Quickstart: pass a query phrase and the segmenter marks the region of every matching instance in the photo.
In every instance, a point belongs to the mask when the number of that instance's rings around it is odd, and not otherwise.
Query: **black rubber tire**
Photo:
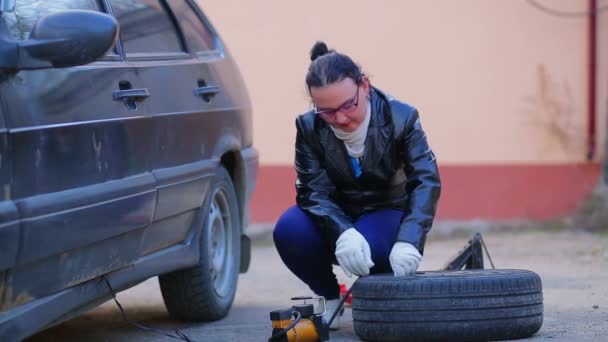
[[[353,286],[353,323],[355,332],[362,340],[371,341],[486,341],[524,338],[535,334],[541,327],[543,320],[543,300],[541,279],[536,273],[525,270],[466,270],[454,271],[419,272],[415,276],[405,277],[395,277],[391,274],[370,276],[358,279]]]
[[[240,240],[241,230],[237,196],[229,173],[223,168],[219,168],[212,182],[207,199],[196,224],[202,224],[200,243],[200,260],[198,266],[165,274],[159,276],[159,282],[163,298],[168,311],[172,317],[186,321],[211,321],[221,319],[227,315],[232,305],[236,291],[239,272],[240,254]],[[214,275],[218,275],[215,270],[209,246],[211,237],[210,231],[214,229],[212,219],[212,204],[217,193],[222,193],[226,199],[228,213],[225,218],[230,220],[231,237],[226,242],[231,250],[227,256],[226,275],[221,287],[223,293],[219,293],[214,284]]]

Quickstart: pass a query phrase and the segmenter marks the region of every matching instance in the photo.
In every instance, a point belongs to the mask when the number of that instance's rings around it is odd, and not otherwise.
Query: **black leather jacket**
[[[343,142],[337,138],[326,122],[310,111],[299,116],[296,120],[297,127],[295,165],[297,174],[296,187],[298,206],[305,211],[322,230],[328,240],[334,242],[343,231],[354,226],[353,221],[364,213],[381,209],[400,209],[405,212],[395,241],[411,242],[423,254],[426,235],[432,225],[440,193],[440,179],[435,157],[427,142],[425,134],[421,126],[417,109],[396,99],[376,88],[371,89],[371,117],[366,139],[360,177],[356,178]]]

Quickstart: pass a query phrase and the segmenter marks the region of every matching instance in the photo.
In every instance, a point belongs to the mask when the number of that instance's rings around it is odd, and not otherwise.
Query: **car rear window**
[[[68,10],[84,10],[103,11],[97,0],[17,0],[15,8],[13,12],[6,12],[1,14],[5,21],[11,33],[15,39],[22,40],[28,39],[32,29],[37,20],[43,16]]]
[[[173,19],[163,4],[158,0],[110,0],[112,11],[120,25],[121,38],[124,50],[126,54],[173,53],[184,51],[178,32],[174,23]]]

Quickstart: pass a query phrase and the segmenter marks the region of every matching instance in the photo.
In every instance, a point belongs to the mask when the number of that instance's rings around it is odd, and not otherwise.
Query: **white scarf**
[[[365,144],[366,137],[370,121],[371,115],[371,104],[368,102],[366,115],[363,121],[357,129],[351,132],[347,132],[343,130],[330,126],[336,137],[344,142],[346,148],[348,153],[351,157],[358,158],[363,156]]]

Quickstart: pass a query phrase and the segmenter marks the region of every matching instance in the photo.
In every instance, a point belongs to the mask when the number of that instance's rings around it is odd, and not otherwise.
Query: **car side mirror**
[[[13,69],[34,69],[76,66],[90,63],[102,56],[114,45],[118,35],[118,22],[111,16],[98,12],[82,10],[70,10],[62,12],[54,13],[40,18],[32,29],[29,39],[22,41],[8,41],[6,37],[0,41],[0,45],[6,54],[0,58],[0,68]]]

